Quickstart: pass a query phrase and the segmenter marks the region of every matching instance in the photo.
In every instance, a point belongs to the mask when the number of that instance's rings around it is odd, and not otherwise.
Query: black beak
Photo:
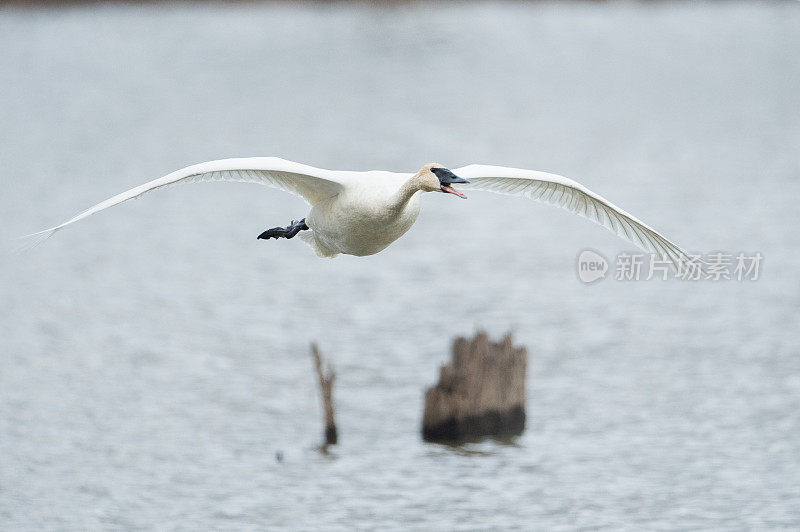
[[[441,192],[452,194],[466,200],[467,196],[457,190],[451,186],[454,183],[469,183],[466,179],[457,176],[447,169],[445,168],[435,167],[430,169],[438,179],[440,183]]]
[[[449,170],[445,168],[435,167],[430,170],[436,175],[440,182],[440,184],[464,183],[468,183],[467,180],[457,176]]]

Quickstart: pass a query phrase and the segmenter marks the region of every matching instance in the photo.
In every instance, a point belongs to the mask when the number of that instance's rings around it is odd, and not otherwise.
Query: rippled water
[[[610,257],[631,247],[598,227],[565,213],[523,200],[474,193],[468,202],[431,194],[413,231],[373,258],[320,260],[301,241],[255,241],[260,231],[306,214],[302,200],[253,185],[218,183],[169,188],[75,225],[29,255],[3,257],[0,266],[0,528],[369,528],[466,529],[489,528],[795,528],[800,526],[800,235],[800,3],[700,3],[372,5],[163,5],[0,10],[0,213],[4,240],[55,224],[101,199],[187,164],[227,156],[276,155],[328,168],[412,170],[433,159],[453,167],[476,162],[544,169],[574,177],[693,250],[762,251],[762,279],[749,283],[616,282],[582,285],[575,276],[575,256],[588,246]],[[452,337],[481,327],[498,336],[510,327],[529,349],[528,429],[513,445],[489,442],[457,448],[426,444],[419,437],[423,388],[434,381]],[[315,339],[340,373],[335,390],[341,444],[321,454],[321,414],[307,345]]]

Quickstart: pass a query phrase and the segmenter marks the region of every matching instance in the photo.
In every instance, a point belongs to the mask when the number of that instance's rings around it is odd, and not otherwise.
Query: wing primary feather
[[[503,194],[520,195],[567,210],[601,225],[640,248],[658,255],[669,260],[678,269],[685,264],[696,264],[682,249],[642,222],[576,182],[558,175],[535,171],[494,166],[471,165],[453,170],[456,174],[471,181],[463,188],[489,191]]]
[[[59,225],[22,237],[26,241],[38,245],[64,227],[103,210],[158,189],[175,184],[203,181],[244,181],[268,185],[301,196],[310,204],[335,196],[344,188],[339,176],[343,174],[317,168],[273,157],[254,157],[211,161],[186,167],[107,199],[85,210]]]

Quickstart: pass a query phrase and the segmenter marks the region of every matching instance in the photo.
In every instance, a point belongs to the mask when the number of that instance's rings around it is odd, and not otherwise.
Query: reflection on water
[[[611,258],[630,247],[588,221],[522,200],[473,193],[468,201],[426,196],[418,225],[392,247],[375,257],[320,260],[299,241],[256,242],[259,232],[305,215],[303,201],[251,185],[216,183],[170,188],[80,223],[25,257],[2,257],[0,334],[0,520],[10,528],[254,528],[271,525],[403,528],[578,527],[680,528],[797,527],[800,522],[800,362],[796,324],[800,302],[797,210],[800,134],[800,15],[795,4],[533,4],[394,5],[87,6],[56,11],[0,9],[0,158],[5,189],[0,201],[4,239],[47,227],[112,194],[193,162],[228,156],[275,155],[330,168],[412,170],[432,160],[454,167],[474,162],[546,169],[576,178],[691,250],[762,251],[765,265],[758,283],[599,282],[587,287],[574,276],[575,256],[588,246]],[[527,432],[510,446],[492,440],[457,448],[422,443],[419,433],[423,388],[435,380],[452,336],[481,328],[496,336],[511,328],[530,353]],[[319,453],[320,415],[308,345],[316,339],[340,373],[335,392],[341,445]]]

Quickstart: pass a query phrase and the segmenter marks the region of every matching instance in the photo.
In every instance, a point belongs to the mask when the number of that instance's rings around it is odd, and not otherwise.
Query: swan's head
[[[418,174],[420,183],[420,189],[426,192],[432,192],[436,191],[453,194],[466,200],[466,196],[452,187],[452,183],[468,183],[467,180],[457,176],[442,165],[437,163],[432,163],[424,166]]]

